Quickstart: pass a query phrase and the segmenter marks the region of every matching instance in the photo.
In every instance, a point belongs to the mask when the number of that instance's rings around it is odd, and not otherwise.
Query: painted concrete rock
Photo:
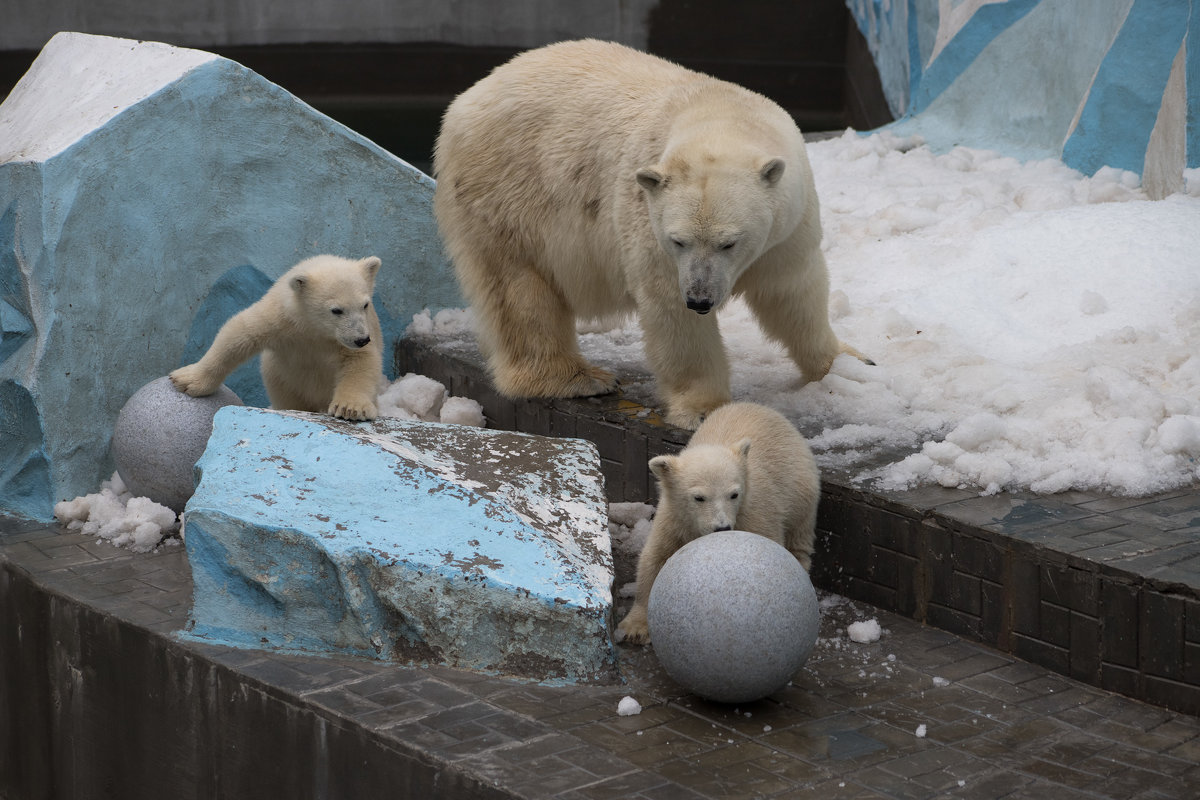
[[[385,260],[375,300],[389,343],[399,336],[415,312],[464,305],[443,256],[431,212],[433,180],[244,67],[212,54],[160,44],[65,32],[54,37],[0,107],[0,432],[0,511],[50,521],[55,501],[90,493],[113,471],[108,440],[122,405],[141,386],[203,352],[221,325],[296,262],[309,255],[376,253]],[[255,402],[255,392],[231,384],[246,402]]]
[[[807,659],[815,644],[819,626],[818,599],[807,572],[785,548],[766,537],[741,531],[711,533],[689,543],[672,555],[656,578],[648,604],[648,615],[654,650],[667,673],[685,688],[706,699],[729,703],[755,701],[784,687]]]
[[[194,489],[194,465],[203,453],[212,429],[212,418],[220,408],[229,405],[242,406],[242,400],[225,385],[207,397],[193,398],[176,389],[165,375],[148,383],[131,396],[118,416],[112,438],[113,457],[120,477],[134,496],[146,497],[179,513],[183,510]]]
[[[439,662],[475,670],[547,680],[606,682],[615,680],[615,655],[610,635],[612,560],[598,455],[590,442],[386,418],[354,424],[322,415],[246,408],[219,410],[207,449],[197,466],[202,476],[184,514],[186,544],[196,589],[188,637],[241,646],[344,653],[410,662]]]

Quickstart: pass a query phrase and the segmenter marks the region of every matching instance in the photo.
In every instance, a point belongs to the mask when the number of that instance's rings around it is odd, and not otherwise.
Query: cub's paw
[[[635,607],[626,616],[617,627],[615,638],[616,642],[625,642],[631,644],[647,644],[650,640],[647,616],[645,610]]]
[[[219,388],[221,381],[216,381],[196,364],[192,364],[175,370],[168,375],[176,389],[193,397],[201,397],[213,394]]]
[[[326,413],[332,416],[353,421],[372,420],[376,418],[378,409],[374,401],[363,398],[341,398],[335,396]]]

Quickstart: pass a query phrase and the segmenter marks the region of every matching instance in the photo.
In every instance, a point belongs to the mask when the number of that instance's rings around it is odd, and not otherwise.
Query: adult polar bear
[[[761,95],[614,43],[586,40],[556,44],[521,54],[461,94],[447,109],[435,150],[435,215],[462,288],[475,312],[481,344],[498,390],[511,397],[596,395],[615,389],[615,376],[588,363],[577,349],[575,319],[602,318],[637,310],[647,356],[672,424],[694,428],[706,413],[731,400],[729,366],[714,311],[732,295],[743,295],[766,335],[782,343],[808,380],[822,379],[842,349],[828,321],[828,273],[820,248],[819,209],[801,133],[787,112]]]

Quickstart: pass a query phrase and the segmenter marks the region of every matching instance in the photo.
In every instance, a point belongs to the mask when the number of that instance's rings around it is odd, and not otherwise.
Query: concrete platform
[[[0,519],[0,797],[215,798],[219,797],[626,798],[1131,798],[1157,800],[1200,796],[1200,717],[1127,697],[1069,675],[1093,653],[1100,663],[1086,677],[1129,676],[1126,687],[1190,709],[1199,617],[1182,539],[1197,525],[1193,493],[1131,502],[1091,498],[983,497],[944,490],[885,496],[868,495],[826,475],[818,585],[876,601],[828,599],[817,649],[790,686],[768,699],[736,707],[709,704],[689,695],[664,676],[651,650],[619,645],[620,686],[556,687],[441,667],[416,668],[342,657],[319,658],[227,648],[178,639],[191,605],[191,575],[182,546],[141,556],[53,526]],[[582,435],[599,446],[613,499],[646,497],[645,456],[681,445],[686,435],[652,423],[654,416],[629,399],[510,404],[491,399],[470,354],[445,354],[409,341],[399,360],[483,401],[492,425]],[[861,645],[846,638],[847,624],[872,617],[884,626],[880,641]],[[642,703],[640,715],[618,716],[616,705],[628,694]],[[1063,652],[1066,673],[1037,662]],[[617,562],[617,583],[632,579],[633,563]],[[1085,638],[1089,608],[1098,630]],[[1029,661],[1007,651],[1028,647]]]

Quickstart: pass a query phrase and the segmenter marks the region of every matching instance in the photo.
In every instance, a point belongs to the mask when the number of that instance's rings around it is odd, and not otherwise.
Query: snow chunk
[[[642,707],[637,700],[630,696],[626,696],[620,700],[617,710],[618,715],[623,716],[629,716],[641,714]]]
[[[114,473],[110,479],[102,483],[100,492],[57,503],[54,508],[55,518],[69,529],[96,536],[117,546],[141,553],[154,551],[166,536],[177,529],[177,515],[172,510],[145,497],[134,497],[127,489],[118,474]]]
[[[882,631],[881,627],[877,619],[871,619],[850,624],[847,628],[847,634],[852,641],[859,643],[869,643],[877,641],[880,639]]]
[[[927,734],[927,728],[926,724],[919,724],[915,732],[915,736],[918,738],[925,738]]]

